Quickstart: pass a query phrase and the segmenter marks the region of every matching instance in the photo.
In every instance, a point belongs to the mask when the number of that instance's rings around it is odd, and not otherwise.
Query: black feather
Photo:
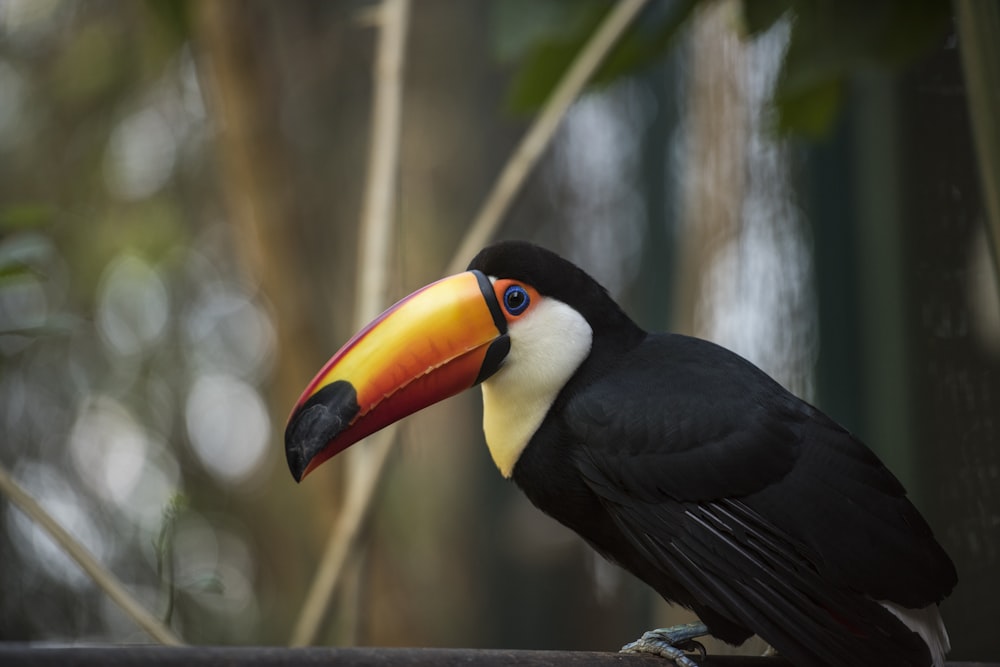
[[[909,665],[927,667],[932,660],[926,644],[877,601],[918,609],[941,601],[956,584],[955,568],[907,497],[901,484],[858,439],[737,355],[709,342],[673,334],[644,334],[597,284],[578,268],[547,251],[522,243],[505,243],[484,250],[471,265],[489,275],[519,279],[579,310],[594,331],[591,353],[562,390],[513,469],[513,479],[538,507],[581,535],[600,552],[649,584],[665,598],[693,609],[714,635],[737,644],[756,632],[796,664],[816,667]]]

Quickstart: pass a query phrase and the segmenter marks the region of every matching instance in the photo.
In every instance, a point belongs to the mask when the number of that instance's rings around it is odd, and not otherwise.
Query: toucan
[[[366,436],[425,407],[479,384],[482,389],[484,434],[490,454],[501,474],[515,483],[538,508],[582,536],[597,552],[642,580],[666,600],[692,610],[701,622],[648,632],[626,650],[657,653],[689,666],[696,636],[710,635],[738,646],[755,633],[794,664],[804,667],[940,667],[950,643],[937,606],[957,584],[956,569],[899,481],[859,439],[739,355],[708,341],[674,333],[649,333],[638,326],[591,276],[555,253],[524,241],[505,241],[483,248],[464,272],[433,283],[400,300],[349,340],[316,375],[294,406],[285,431],[286,458],[297,482],[326,460]]]

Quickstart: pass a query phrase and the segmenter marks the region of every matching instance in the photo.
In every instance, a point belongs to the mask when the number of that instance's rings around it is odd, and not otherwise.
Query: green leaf
[[[513,112],[523,114],[535,111],[545,102],[577,54],[597,27],[608,10],[608,3],[588,1],[576,4],[573,15],[561,26],[554,26],[554,32],[542,34],[536,43],[528,48],[523,62],[515,75],[507,95],[507,106]]]
[[[610,10],[611,5],[605,1],[575,2],[575,12],[557,32],[546,35],[527,51],[524,61],[515,76],[508,94],[507,107],[515,113],[530,113],[538,109],[548,98],[577,55],[584,47]],[[653,4],[626,33],[611,51],[594,76],[591,86],[604,86],[620,78],[634,73],[658,60],[671,45],[680,28],[691,14],[698,0],[683,0],[668,4]]]
[[[779,132],[786,134],[798,134],[814,139],[820,139],[826,135],[837,116],[841,103],[843,84],[841,79],[834,78],[821,82],[810,88],[787,92],[775,97],[775,102],[778,112],[777,125]]]
[[[189,583],[185,588],[190,591],[220,595],[225,594],[225,585],[220,575],[216,572],[212,572],[201,577]]]
[[[28,232],[17,234],[5,240],[0,243],[0,281],[7,282],[27,276],[43,277],[42,265],[49,261],[54,253],[52,243],[48,238],[37,233]]]
[[[793,16],[790,40],[774,97],[779,117],[779,128],[786,132],[818,137],[828,132],[837,115],[842,97],[842,89],[849,76],[864,69],[897,67],[909,63],[939,43],[949,30],[951,10],[948,0],[840,0],[836,2],[816,0],[791,0]],[[755,0],[746,0],[745,6],[756,4]]]
[[[162,520],[160,531],[153,543],[156,555],[157,565],[157,574],[160,580],[162,589],[166,598],[166,607],[163,615],[165,624],[170,624],[175,606],[176,590],[174,581],[175,577],[175,569],[173,555],[174,539],[178,518],[188,507],[187,497],[180,493],[175,493],[161,513]]]
[[[492,53],[498,62],[507,64],[516,63],[525,57],[537,44],[553,39],[562,34],[566,34],[574,22],[582,18],[580,8],[588,4],[563,0],[504,0],[503,2],[491,3],[490,26]]]
[[[39,228],[50,223],[55,216],[55,207],[45,204],[28,203],[8,206],[0,208],[0,232]]]
[[[189,38],[191,34],[191,21],[189,4],[188,0],[146,0],[145,4],[150,13],[161,26],[180,44]]]
[[[742,0],[742,14],[745,32],[747,37],[753,37],[764,32],[774,25],[780,18],[790,11],[795,3],[795,0]]]

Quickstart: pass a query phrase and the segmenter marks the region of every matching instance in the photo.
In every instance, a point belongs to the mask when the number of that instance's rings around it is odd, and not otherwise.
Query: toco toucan
[[[426,286],[395,304],[346,343],[321,370],[296,403],[285,432],[287,462],[296,480],[363,437],[418,410],[481,383],[485,439],[500,474],[514,481],[535,505],[583,537],[597,551],[650,585],[665,599],[695,611],[702,623],[648,633],[630,649],[655,652],[693,665],[680,649],[691,648],[690,638],[706,633],[737,645],[756,633],[797,666],[940,666],[950,643],[937,607],[958,581],[954,566],[894,476],[861,441],[811,405],[799,399],[747,360],[711,342],[676,334],[647,333],[632,321],[593,278],[556,254],[526,242],[501,242],[483,249],[465,271]]]

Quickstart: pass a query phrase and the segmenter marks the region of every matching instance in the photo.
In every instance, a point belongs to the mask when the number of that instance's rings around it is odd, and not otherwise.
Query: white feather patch
[[[509,478],[520,455],[540,425],[559,392],[590,352],[593,333],[585,318],[565,303],[544,296],[529,312],[509,325],[510,350],[500,369],[482,384],[484,407],[483,428],[492,458],[503,476]]]
[[[950,650],[950,641],[936,604],[917,609],[909,609],[888,601],[879,601],[879,603],[894,615],[911,630],[919,635],[927,645],[930,651],[934,667],[943,667],[945,654]]]

